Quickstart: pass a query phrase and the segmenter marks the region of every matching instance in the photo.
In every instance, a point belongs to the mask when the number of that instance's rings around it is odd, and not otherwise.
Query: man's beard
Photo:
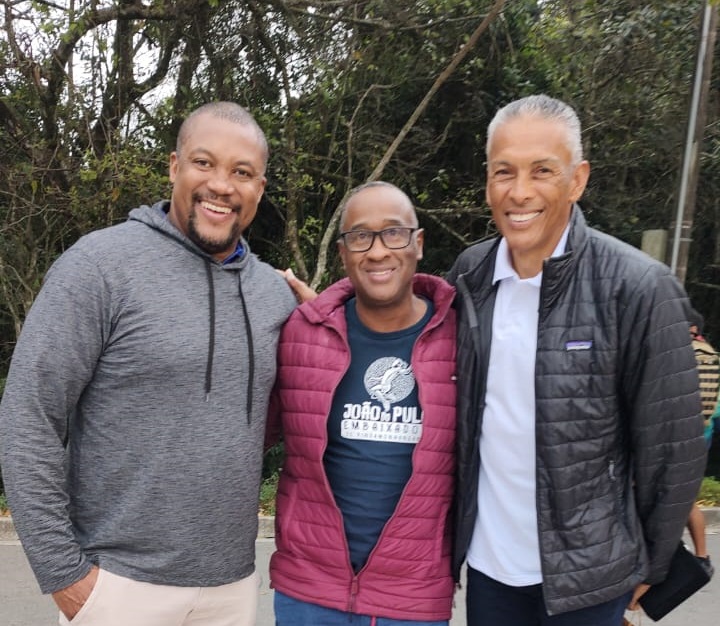
[[[218,254],[235,246],[237,241],[239,241],[242,233],[240,225],[237,221],[233,223],[232,227],[227,237],[221,240],[213,240],[206,237],[197,230],[196,223],[197,213],[193,210],[189,216],[187,237],[194,243],[205,252],[211,255]]]

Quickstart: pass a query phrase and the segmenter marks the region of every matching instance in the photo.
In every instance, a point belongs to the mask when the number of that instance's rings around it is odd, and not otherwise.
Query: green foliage
[[[183,117],[200,103],[215,99],[233,99],[251,109],[268,136],[271,154],[265,198],[248,234],[253,251],[275,266],[321,273],[321,287],[343,273],[331,244],[324,267],[319,257],[336,207],[350,188],[366,180],[432,85],[492,6],[492,0],[352,1],[340,3],[247,3],[234,0],[177,0],[172,15],[115,21],[96,27],[88,11],[93,3],[78,1],[73,14],[60,3],[39,2],[8,6],[0,43],[0,371],[6,367],[15,337],[46,270],[55,258],[85,232],[122,221],[132,207],[168,196],[167,157]],[[512,0],[443,85],[400,144],[381,175],[409,192],[427,236],[421,270],[442,275],[465,246],[495,233],[484,199],[486,126],[498,107],[520,96],[541,91],[566,100],[579,109],[592,176],[583,204],[591,224],[638,246],[643,229],[668,227],[673,217],[700,23],[702,0]],[[720,91],[714,81],[704,144],[687,287],[697,308],[705,315],[709,336],[720,337]],[[72,45],[73,56],[62,58],[67,43]],[[167,3],[146,3],[158,12]]]
[[[264,459],[260,492],[260,512],[264,515],[275,515],[275,499],[279,477],[284,459],[284,446],[282,442],[269,449],[265,455]]]
[[[701,506],[709,506],[716,507],[720,506],[720,480],[714,477],[705,477],[700,488],[697,500]]]
[[[276,495],[279,476],[279,472],[274,472],[273,474],[263,480],[261,484],[259,506],[260,514],[264,515],[275,516]]]
[[[263,473],[263,479],[268,479],[281,470],[284,459],[284,446],[282,442],[280,442],[268,450],[264,456]]]
[[[700,2],[656,2],[582,1],[550,0],[544,4],[539,19],[529,31],[521,62],[537,62],[542,70],[545,90],[575,105],[583,124],[585,151],[593,166],[590,184],[583,203],[593,224],[637,246],[643,229],[667,227],[672,217],[671,208],[684,137],[689,88],[694,66]]]
[[[110,225],[125,220],[131,209],[142,204],[147,204],[168,196],[169,184],[167,172],[168,164],[167,155],[161,152],[148,152],[144,146],[126,142],[122,147],[97,157],[91,154],[87,155],[78,172],[78,180],[69,191],[69,206],[78,228],[83,232]]]

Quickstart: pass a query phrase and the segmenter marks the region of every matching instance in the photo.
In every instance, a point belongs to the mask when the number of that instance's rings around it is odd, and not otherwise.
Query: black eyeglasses
[[[391,227],[379,231],[363,230],[353,230],[340,233],[340,237],[348,250],[352,252],[364,252],[370,250],[374,243],[376,236],[380,237],[381,241],[386,248],[394,250],[404,248],[410,245],[413,233],[420,229],[416,227]]]

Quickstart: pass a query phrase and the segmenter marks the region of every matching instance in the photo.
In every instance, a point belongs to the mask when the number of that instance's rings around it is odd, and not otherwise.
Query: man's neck
[[[406,329],[420,321],[427,311],[427,301],[413,294],[407,301],[388,306],[368,305],[356,299],[356,311],[359,319],[363,325],[375,332],[392,332]]]
[[[541,272],[543,268],[543,260],[550,257],[528,258],[521,255],[511,255],[513,268],[521,279],[525,279],[532,278]]]
[[[565,233],[567,229],[567,224],[552,244],[547,246],[545,250],[529,252],[527,254],[509,249],[509,252],[512,266],[520,279],[528,279],[536,276],[543,271],[543,267],[544,261],[558,255],[562,254],[567,240],[563,241]],[[562,249],[558,249],[562,241],[563,242]]]

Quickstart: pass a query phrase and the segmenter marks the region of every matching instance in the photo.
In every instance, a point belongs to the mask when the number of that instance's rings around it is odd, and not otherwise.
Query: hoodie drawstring
[[[206,403],[209,399],[212,382],[212,369],[214,357],[215,337],[215,301],[214,284],[210,262],[205,261],[205,266],[208,285],[209,317],[209,328],[208,351],[205,378],[205,385]]]
[[[241,272],[238,272],[238,291],[242,308],[248,347],[248,375],[246,401],[247,423],[250,424],[253,401],[254,373],[254,346],[251,323],[242,287]],[[215,292],[211,266],[210,262],[206,260],[205,265],[208,284],[209,316],[209,328],[208,351],[205,378],[205,388],[206,400],[208,402],[212,384],[212,370],[214,357],[215,339]]]
[[[238,275],[238,289],[243,311],[248,348],[248,377],[246,398],[247,402],[246,407],[248,424],[250,424],[251,418],[251,413],[253,401],[254,371],[254,344],[251,324],[247,307],[242,287],[241,273],[239,270]]]

